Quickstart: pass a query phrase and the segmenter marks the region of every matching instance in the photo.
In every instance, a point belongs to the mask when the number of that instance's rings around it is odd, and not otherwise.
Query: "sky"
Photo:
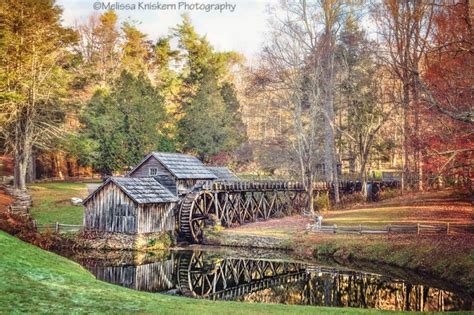
[[[169,30],[180,23],[182,14],[187,13],[199,34],[206,35],[213,47],[219,51],[227,51],[232,50],[242,53],[249,59],[255,58],[259,52],[264,41],[267,22],[267,9],[269,5],[277,4],[278,0],[186,0],[182,1],[170,0],[161,1],[153,0],[112,0],[108,1],[94,0],[57,0],[57,4],[63,8],[63,21],[65,25],[73,26],[77,22],[85,21],[88,16],[96,13],[100,14],[106,11],[108,7],[115,6],[122,7],[115,10],[119,17],[120,21],[133,21],[141,31],[148,35],[148,39],[156,41],[160,36],[169,34]],[[220,9],[214,5],[223,5]]]

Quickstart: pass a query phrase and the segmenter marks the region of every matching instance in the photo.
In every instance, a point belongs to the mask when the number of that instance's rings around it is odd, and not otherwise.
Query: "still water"
[[[155,254],[151,253],[139,255],[127,253],[110,253],[106,256],[80,255],[74,258],[94,274],[100,280],[142,291],[157,292],[196,298],[219,300],[323,306],[368,308],[390,310],[437,311],[474,310],[473,299],[468,294],[443,287],[436,281],[436,285],[419,282],[420,280],[401,279],[391,276],[321,264],[299,262],[280,254],[260,252],[252,254],[235,251],[231,253],[212,250],[195,250],[193,251],[177,251]]]

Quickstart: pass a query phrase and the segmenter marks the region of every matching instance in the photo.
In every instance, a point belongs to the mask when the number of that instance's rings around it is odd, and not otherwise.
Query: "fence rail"
[[[44,231],[49,230],[53,231],[57,233],[63,233],[78,232],[84,226],[80,225],[63,224],[56,222],[58,223],[48,224],[38,224],[35,219],[34,224],[35,226],[38,231]]]
[[[315,232],[324,233],[362,234],[386,234],[393,233],[416,234],[474,234],[474,225],[466,224],[456,224],[452,223],[440,224],[423,224],[419,223],[410,225],[393,225],[391,224],[383,226],[365,226],[361,225],[357,226],[339,226],[335,224],[333,225],[320,225],[316,224],[308,224],[306,230]]]

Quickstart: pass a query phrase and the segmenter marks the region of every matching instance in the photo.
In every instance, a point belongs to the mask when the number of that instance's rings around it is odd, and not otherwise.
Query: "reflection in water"
[[[177,294],[192,297],[222,300],[325,306],[371,308],[389,310],[436,311],[455,310],[473,310],[472,298],[445,290],[431,287],[421,284],[411,284],[406,281],[363,272],[284,261],[227,257],[214,253],[185,251],[172,253],[164,260],[137,265],[122,263],[113,265],[87,261],[81,261],[98,279],[137,290]]]

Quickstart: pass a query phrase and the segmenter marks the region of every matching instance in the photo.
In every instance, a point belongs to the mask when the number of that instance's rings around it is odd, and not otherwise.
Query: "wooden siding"
[[[137,290],[155,292],[172,289],[175,285],[172,280],[173,272],[173,260],[166,260],[166,261],[136,266],[127,265],[125,266],[98,266],[88,267],[89,270],[95,275],[97,279]]]
[[[173,281],[173,274],[174,268],[173,259],[172,259],[161,262],[157,262],[145,265],[141,265],[137,267],[136,276],[136,283],[135,290],[154,292],[172,289],[176,286]]]
[[[151,157],[147,160],[140,166],[131,173],[128,175],[131,177],[154,177],[149,175],[149,168],[157,168],[157,176],[166,176],[171,178],[175,178],[174,177],[156,158],[152,156],[149,156]]]
[[[146,204],[140,205],[137,209],[137,233],[148,233],[166,231],[173,231],[175,227],[175,222],[174,211],[175,203],[164,203],[162,204]]]
[[[166,175],[159,175],[154,177],[161,185],[167,189],[173,194],[176,196],[177,196],[177,189],[176,180],[172,177],[170,177]]]
[[[94,195],[91,199],[87,201],[84,216],[84,224],[85,228],[95,230],[111,232],[117,232],[133,234],[137,232],[137,226],[136,221],[137,213],[137,204],[124,193],[112,182],[110,182]]]

